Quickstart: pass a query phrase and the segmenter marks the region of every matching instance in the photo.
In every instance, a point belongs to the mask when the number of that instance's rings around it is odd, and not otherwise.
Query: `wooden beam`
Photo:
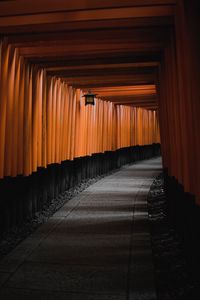
[[[102,75],[93,77],[74,77],[63,77],[63,81],[64,80],[69,82],[69,84],[73,82],[73,83],[82,84],[93,85],[96,83],[100,83],[102,87],[103,85],[108,86],[107,84],[109,83],[109,87],[110,86],[116,83],[123,83],[123,85],[127,85],[125,84],[131,85],[135,85],[136,82],[144,81],[145,83],[150,81],[150,83],[148,84],[154,83],[155,78],[154,74],[150,73],[151,74],[137,74],[137,76],[130,75],[122,76],[117,74],[115,75],[110,76],[106,76],[106,73],[103,77]],[[131,81],[134,84],[130,84]]]
[[[158,5],[156,6],[145,6],[118,8],[96,9],[91,10],[69,11],[54,12],[48,13],[28,14],[5,16],[0,17],[0,27],[8,27],[28,25],[47,24],[53,24],[66,22],[74,22],[87,21],[100,20],[123,19],[153,17],[158,17],[173,16],[175,11],[174,10],[174,5]]]
[[[68,21],[60,23],[36,24],[34,25],[28,24],[12,26],[0,26],[1,32],[0,30],[0,35],[12,35],[16,34],[18,35],[31,34],[31,35],[44,33],[47,34],[50,32],[53,33],[67,32],[71,31],[75,32],[77,31],[90,30],[94,31],[104,29],[116,29],[146,27],[151,27],[158,28],[162,26],[173,26],[174,22],[174,18],[171,16],[162,17],[140,18],[121,19],[103,20],[84,21],[76,22],[68,22]]]
[[[84,0],[73,1],[59,0],[53,1],[55,0],[43,0],[37,1],[33,0],[29,0],[27,6],[27,0],[19,0],[15,1],[6,1],[0,2],[0,16],[7,16],[25,14],[34,14],[51,12],[68,11],[72,11],[90,9],[108,8],[113,7],[117,8],[128,7],[147,6],[160,5],[158,6],[165,5],[172,5],[176,4],[176,0],[122,0],[124,1],[118,0],[87,0],[87,2]]]
[[[29,58],[29,62],[47,68],[58,67],[63,67],[65,66],[75,68],[84,67],[85,65],[94,66],[100,64],[107,65],[116,64],[137,63],[150,61],[157,62],[160,60],[160,51],[153,51],[155,52],[127,53],[122,52],[118,54],[107,53],[106,57],[100,54],[88,54],[83,55],[81,54],[77,57],[71,55],[70,58],[62,57],[50,57],[52,58],[46,57],[35,57],[33,56]]]
[[[93,89],[95,88],[104,86],[105,87],[116,86],[118,87],[123,86],[127,84],[132,85],[150,84],[154,84],[155,82],[155,80],[151,77],[148,78],[143,76],[144,77],[138,78],[125,79],[117,80],[102,80],[86,82],[80,81],[71,81],[64,79],[66,78],[61,78],[63,81],[76,88],[84,89],[88,90],[89,89]]]
[[[136,76],[139,74],[155,74],[156,70],[155,68],[151,68],[148,67],[144,68],[130,68],[126,69],[126,68],[117,69],[113,68],[107,69],[88,70],[72,71],[65,71],[67,70],[61,71],[52,71],[48,72],[48,75],[53,76],[69,78],[92,78],[92,79],[97,77],[102,76],[110,77],[117,74],[117,76],[127,76],[131,75]]]
[[[110,28],[105,28],[98,29],[98,35],[95,29],[88,30],[70,31],[50,32],[44,33],[42,32],[33,34],[9,35],[8,38],[8,43],[12,43],[16,47],[20,47],[24,45],[24,44],[29,47],[32,46],[42,46],[47,44],[53,46],[61,45],[82,44],[88,43],[95,44],[100,44],[108,42],[108,43],[121,42],[121,43],[126,42],[133,43],[146,41],[147,42],[160,41],[165,41],[169,34],[169,28],[166,26],[161,26],[157,29],[148,26],[146,27],[133,28],[129,27],[123,28],[116,28],[108,29]]]
[[[138,91],[143,90],[152,89],[156,90],[156,86],[154,85],[136,85],[134,86],[130,86],[114,87],[107,87],[95,88],[94,92],[95,91],[97,93],[102,91],[104,92],[108,91],[109,92],[115,91],[113,92],[120,91],[131,91],[140,90]]]
[[[140,103],[129,102],[123,101],[125,102],[116,102],[115,105],[129,105],[137,107],[158,107],[158,104],[154,102],[144,103],[140,102]]]
[[[157,103],[157,99],[155,95],[150,95],[147,97],[146,98],[142,95],[138,95],[139,96],[126,96],[122,97],[124,96],[114,97],[99,97],[103,100],[105,100],[117,103],[117,102],[121,102],[126,103],[124,102],[128,103],[126,102],[134,103],[132,102],[137,103],[138,103],[142,102],[147,103],[151,101],[155,102],[156,103]]]
[[[120,96],[124,97],[128,97],[127,96],[131,97],[135,96],[139,98],[140,97],[145,95],[150,96],[156,96],[156,94],[155,90],[145,90],[147,91],[143,90],[145,91],[124,91],[108,92],[103,92],[103,91],[98,94],[101,97],[106,97],[104,98],[109,97],[109,98],[122,97]]]
[[[19,51],[20,55],[27,57],[35,56],[44,57],[65,57],[69,55],[77,56],[90,53],[93,54],[98,54],[105,55],[108,53],[117,53],[120,55],[121,52],[133,53],[135,51],[137,52],[144,51],[148,52],[153,51],[160,51],[165,45],[161,42],[151,42],[147,43],[136,43],[135,44],[127,43],[120,44],[118,43],[114,43],[98,45],[85,44],[75,45],[70,45],[66,46],[64,45],[52,46],[48,46],[27,47],[25,46],[20,48]]]
[[[111,69],[115,68],[116,69],[121,68],[119,69],[130,68],[138,68],[153,67],[157,67],[159,66],[159,62],[155,61],[150,61],[148,62],[129,63],[104,64],[88,65],[76,66],[78,65],[72,66],[65,65],[63,66],[59,66],[49,67],[47,66],[46,68],[48,72],[59,71],[72,71],[76,70],[78,72],[84,70],[97,70],[102,69],[106,70],[107,69]]]

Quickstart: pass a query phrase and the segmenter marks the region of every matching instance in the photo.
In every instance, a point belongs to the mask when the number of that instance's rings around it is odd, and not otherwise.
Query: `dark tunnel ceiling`
[[[162,53],[167,43],[173,23],[173,18],[176,0],[100,0],[96,1],[92,0],[69,1],[63,0],[52,1],[48,0],[35,1],[31,0],[0,2],[0,34],[8,38],[8,42],[12,44],[19,49],[20,54],[30,62],[46,68],[49,75],[60,77],[70,85],[80,88],[86,91],[90,88],[102,98],[120,104],[140,106],[150,109],[157,109],[156,85],[158,81],[158,69]]]

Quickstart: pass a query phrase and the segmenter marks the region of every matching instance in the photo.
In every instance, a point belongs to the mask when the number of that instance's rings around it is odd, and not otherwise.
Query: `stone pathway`
[[[7,300],[21,300],[25,299],[32,300],[52,300],[56,299],[63,300],[121,300],[156,299],[154,284],[154,275],[147,207],[147,195],[154,178],[161,172],[161,160],[157,158],[124,167],[119,171],[98,181],[66,204],[50,218],[48,222],[41,227],[18,246],[0,262],[0,299]]]

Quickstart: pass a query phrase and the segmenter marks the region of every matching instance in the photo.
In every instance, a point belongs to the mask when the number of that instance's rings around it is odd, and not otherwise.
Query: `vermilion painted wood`
[[[156,117],[155,112],[121,105],[115,106],[112,102],[96,99],[96,106],[85,106],[84,102],[83,93],[78,89],[72,88],[60,80],[53,77],[47,78],[44,71],[36,67],[27,65],[10,46],[3,45],[1,55],[8,58],[9,73],[5,64],[1,65],[1,73],[5,82],[7,97],[1,97],[1,103],[6,102],[5,131],[5,140],[3,146],[1,142],[1,148],[6,150],[6,159],[1,160],[1,178],[4,176],[28,175],[36,171],[38,167],[46,167],[47,164],[55,163],[59,163],[64,160],[68,159],[72,160],[76,157],[86,156],[95,153],[113,150],[138,144],[143,145],[155,142],[159,142],[159,133],[156,125]],[[23,160],[20,165],[16,154],[16,150],[22,138],[19,134],[19,129],[23,131],[24,151]],[[134,142],[131,136],[135,125],[136,131],[136,136]],[[25,91],[21,92],[19,98],[19,82]],[[21,108],[24,102],[24,110]]]

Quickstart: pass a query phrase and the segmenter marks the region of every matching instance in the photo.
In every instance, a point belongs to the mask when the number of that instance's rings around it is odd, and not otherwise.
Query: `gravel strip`
[[[150,189],[148,197],[148,208],[151,227],[151,233],[153,257],[155,270],[156,287],[158,300],[186,300],[199,299],[196,293],[199,288],[189,274],[181,238],[173,227],[168,218],[167,201],[164,189],[164,183],[163,174],[160,174],[155,180]]]

